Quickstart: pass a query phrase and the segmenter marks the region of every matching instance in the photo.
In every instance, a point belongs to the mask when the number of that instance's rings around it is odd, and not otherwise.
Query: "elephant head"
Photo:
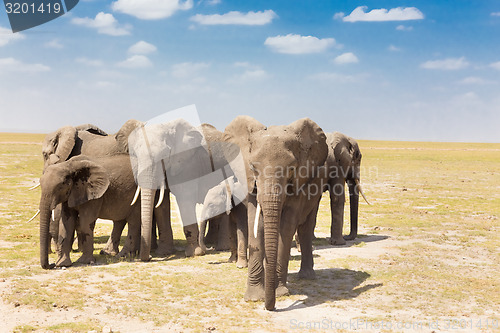
[[[358,227],[358,217],[359,195],[361,193],[366,202],[369,203],[363,193],[359,182],[360,180],[360,167],[362,155],[357,142],[352,138],[338,132],[337,132],[327,134],[327,142],[329,146],[331,163],[330,167],[336,168],[336,170],[330,170],[347,183],[349,189],[350,203],[351,230],[349,235],[344,237],[347,240],[351,240],[356,239]]]
[[[44,171],[50,165],[58,163],[67,160],[71,153],[75,144],[77,133],[76,128],[71,126],[65,126],[52,133],[48,134],[45,138],[42,147],[42,151],[44,162]]]
[[[67,203],[68,207],[75,207],[83,204],[90,200],[100,198],[106,191],[109,185],[109,179],[105,169],[85,156],[80,156],[74,157],[67,161],[48,166],[40,179],[42,193],[40,203],[40,260],[42,268],[46,269],[50,268],[48,258],[49,224],[52,210],[60,203]]]
[[[327,158],[328,150],[326,143],[326,137],[321,128],[314,122],[307,118],[296,121],[287,126],[272,126],[264,130],[253,132],[249,137],[249,168],[251,169],[257,191],[257,202],[262,210],[264,225],[265,280],[265,305],[268,310],[274,309],[275,303],[275,291],[277,279],[277,267],[278,241],[281,223],[290,223],[293,228],[291,221],[281,221],[282,212],[288,196],[300,196],[304,186],[315,176],[315,168],[322,166]]]
[[[238,181],[233,175],[224,180],[209,190],[206,195],[203,203],[203,207],[200,218],[200,223],[199,244],[203,251],[206,251],[204,236],[205,236],[207,222],[209,219],[225,213],[229,215],[231,210],[233,207],[233,202],[237,205],[241,199],[246,197],[247,191],[246,185]]]

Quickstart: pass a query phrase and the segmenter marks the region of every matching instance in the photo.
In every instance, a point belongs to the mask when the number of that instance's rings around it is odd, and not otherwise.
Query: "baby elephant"
[[[72,262],[70,258],[71,247],[75,228],[83,238],[83,253],[77,262],[86,264],[95,262],[93,255],[93,232],[96,219],[99,218],[112,220],[117,222],[126,220],[129,224],[129,232],[124,250],[133,252],[138,246],[140,231],[140,204],[131,205],[136,189],[136,185],[132,171],[129,155],[122,154],[108,157],[92,158],[84,155],[76,156],[64,162],[48,166],[40,180],[42,193],[40,203],[40,256],[41,266],[45,269],[51,268],[55,265],[49,265],[48,256],[49,228],[51,213],[57,204],[62,203],[62,221],[60,225],[58,241],[59,251],[56,266],[70,266]]]
[[[247,258],[248,235],[247,226],[247,211],[244,203],[238,198],[245,198],[247,189],[245,185],[239,182],[234,176],[230,176],[225,180],[209,190],[204,200],[200,226],[199,241],[200,246],[205,253],[207,250],[204,239],[207,221],[219,218],[222,220],[227,219],[230,226],[231,257],[229,259],[230,263],[236,261],[238,268],[248,267]]]

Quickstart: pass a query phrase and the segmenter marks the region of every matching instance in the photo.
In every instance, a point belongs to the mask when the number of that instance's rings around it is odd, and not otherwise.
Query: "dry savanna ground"
[[[247,271],[225,262],[229,253],[211,253],[202,257],[185,258],[181,250],[184,242],[179,221],[174,222],[178,253],[167,258],[155,258],[147,263],[130,260],[119,260],[99,255],[111,230],[111,223],[99,222],[96,227],[96,265],[46,271],[39,267],[39,219],[26,223],[38,207],[40,190],[27,191],[40,177],[42,167],[41,150],[42,135],[0,134],[0,331],[14,332],[48,331],[63,332],[221,331],[284,332],[309,330],[332,331],[437,331],[461,332],[498,330],[500,323],[500,150],[500,144],[426,143],[361,141],[363,164],[362,184],[373,205],[360,204],[360,237],[341,247],[330,246],[325,239],[329,232],[328,197],[324,197],[318,219],[314,252],[317,280],[303,281],[296,278],[301,255],[293,248],[289,279],[290,296],[278,298],[276,312],[266,312],[262,302],[250,303],[244,302]]]

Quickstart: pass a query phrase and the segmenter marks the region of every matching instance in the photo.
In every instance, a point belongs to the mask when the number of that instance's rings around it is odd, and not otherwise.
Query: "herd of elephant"
[[[245,300],[265,300],[265,309],[274,310],[276,297],[287,294],[287,277],[291,246],[294,235],[301,250],[301,263],[298,278],[314,279],[312,244],[317,213],[322,193],[329,190],[332,222],[330,244],[341,245],[357,236],[359,194],[364,195],[359,184],[361,153],[356,140],[337,132],[326,134],[314,121],[304,118],[284,126],[265,126],[249,116],[238,116],[221,132],[209,124],[194,127],[185,120],[179,119],[150,128],[146,141],[148,154],[152,156],[160,151],[167,157],[158,160],[157,173],[162,175],[160,185],[146,186],[144,167],[137,163],[138,143],[132,139],[137,133],[145,133],[145,124],[135,120],[128,120],[115,135],[109,135],[94,125],[66,126],[46,136],[42,149],[44,166],[41,178],[40,221],[40,264],[45,269],[72,265],[70,254],[76,231],[81,256],[77,262],[87,264],[95,262],[93,234],[97,218],[113,220],[113,230],[103,252],[110,255],[129,256],[139,255],[142,261],[150,260],[151,248],[159,257],[175,253],[171,222],[170,192],[176,197],[187,243],[185,251],[187,256],[202,255],[206,253],[205,236],[208,219],[211,226],[216,220],[221,234],[228,235],[231,252],[230,261],[236,262],[238,267],[249,267]],[[349,190],[351,227],[350,235],[342,236],[346,182]],[[58,258],[55,264],[49,264],[50,240],[55,241]],[[195,148],[176,153],[174,140]],[[119,249],[121,234],[128,222],[128,232],[123,248]],[[217,172],[224,174],[224,178],[204,177]],[[197,217],[196,204],[203,204],[201,215]]]

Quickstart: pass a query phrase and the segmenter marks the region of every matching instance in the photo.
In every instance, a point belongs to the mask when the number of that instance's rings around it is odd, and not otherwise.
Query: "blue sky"
[[[201,120],[222,129],[238,114],[249,114],[267,125],[286,124],[307,115],[327,131],[341,131],[358,139],[500,142],[500,2],[488,0],[462,1],[302,1],[178,0],[82,0],[71,12],[51,22],[20,33],[12,34],[5,11],[0,10],[0,131],[48,132],[65,125],[93,123],[113,133],[129,118],[146,120],[165,112],[190,104],[196,104]]]

